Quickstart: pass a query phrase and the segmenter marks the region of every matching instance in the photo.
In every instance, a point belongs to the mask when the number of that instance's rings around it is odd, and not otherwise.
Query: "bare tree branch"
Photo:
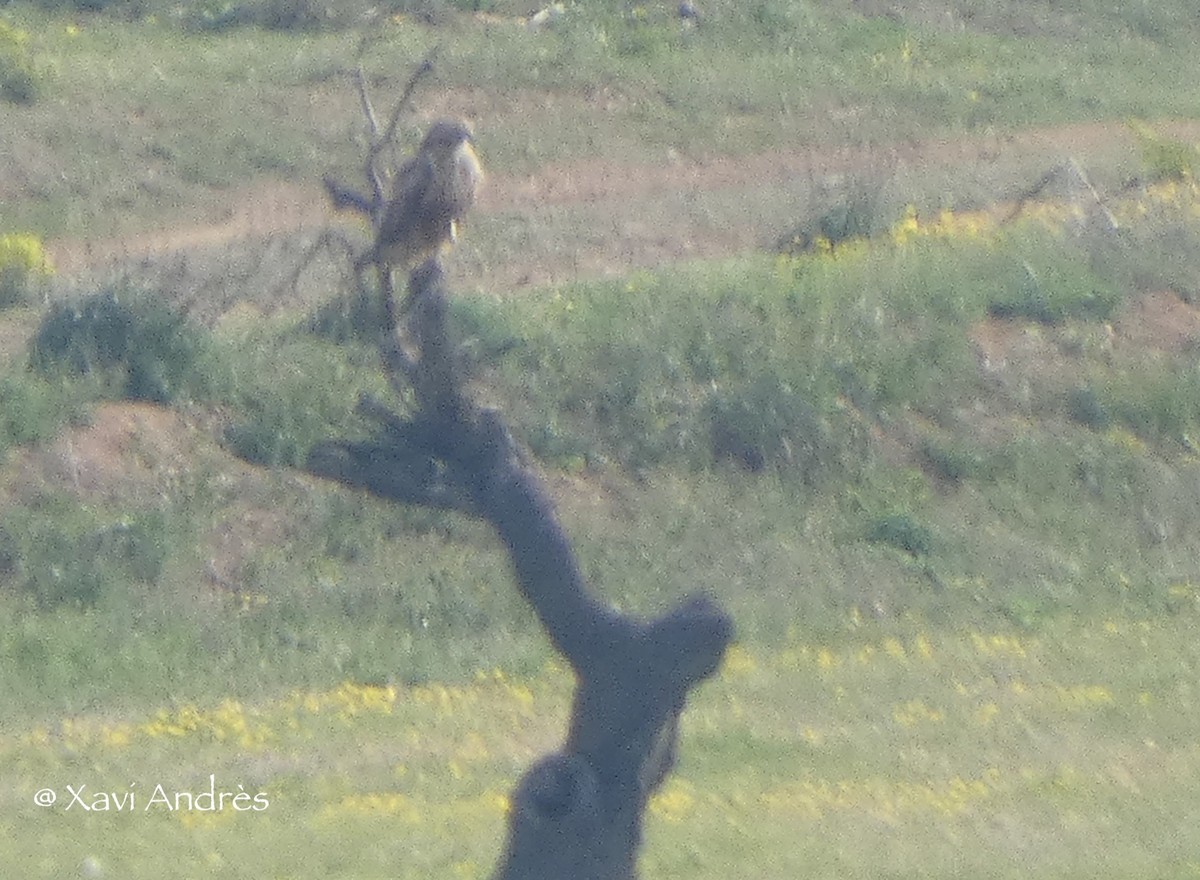
[[[366,29],[361,35],[354,56],[356,63],[355,72],[355,82],[364,116],[368,125],[369,139],[368,143],[373,145],[379,138],[379,128],[375,111],[369,95],[369,90],[362,62],[368,50],[382,39],[382,33],[378,28]]]
[[[394,388],[410,388],[415,402],[412,416],[402,417],[371,398],[360,401],[359,410],[383,427],[373,441],[321,443],[308,458],[308,471],[396,500],[460,510],[485,519],[495,529],[507,551],[519,591],[530,602],[552,643],[576,672],[577,688],[564,748],[531,768],[515,792],[508,844],[493,880],[628,880],[634,876],[646,802],[674,765],[680,716],[689,690],[716,670],[733,633],[730,617],[708,597],[696,596],[656,620],[638,621],[619,614],[592,596],[539,477],[497,411],[478,407],[465,393],[449,331],[443,274],[437,260],[430,260],[412,272],[406,309],[388,308],[397,323],[380,341],[384,364]],[[413,352],[400,357],[397,336],[406,331]]]
[[[375,209],[373,200],[337,180],[330,175],[322,177],[322,183],[331,203],[336,210],[350,210],[363,215],[369,219],[371,219]]]
[[[407,297],[399,304],[389,267],[377,272],[378,289],[368,289],[360,271],[357,284],[361,296],[379,295],[383,326],[379,339],[380,360],[391,387],[407,406],[403,415],[370,397],[360,399],[357,412],[378,426],[369,440],[326,440],[309,452],[307,471],[394,501],[461,511],[489,522],[507,551],[518,590],[530,604],[553,645],[574,669],[577,686],[562,750],[541,759],[524,776],[514,791],[506,845],[492,880],[633,880],[648,798],[673,768],[678,746],[678,721],[690,690],[717,670],[734,631],[730,616],[709,597],[695,596],[653,620],[632,619],[605,605],[590,591],[541,478],[498,411],[480,407],[466,390],[459,350],[448,325],[449,309],[442,269],[435,256],[410,272]],[[414,72],[381,133],[360,67],[356,80],[372,140],[363,168],[373,199],[327,181],[331,199],[359,210],[366,204],[376,229],[385,203],[379,159],[394,137],[400,115],[420,80],[431,71],[436,49]]]
[[[1066,177],[1070,183],[1085,190],[1092,203],[1093,209],[1101,219],[1107,231],[1116,231],[1120,226],[1109,209],[1104,199],[1095,188],[1086,174],[1073,157],[1069,158],[1052,167],[1033,184],[1016,195],[1013,206],[1001,221],[1001,225],[1005,225],[1016,219],[1022,212],[1028,202],[1039,196],[1054,182]]]
[[[435,59],[440,52],[440,47],[434,47],[414,70],[398,100],[393,105],[386,127],[380,132],[374,110],[371,104],[361,66],[358,69],[358,84],[360,96],[371,134],[370,143],[365,161],[365,176],[372,186],[374,195],[372,216],[377,220],[386,201],[383,173],[379,166],[382,153],[393,144],[402,114],[408,106],[415,91],[422,79],[433,72]]]
[[[368,126],[369,138],[369,143],[374,144],[380,140],[377,118],[370,96],[364,69],[360,63],[355,70],[355,81],[364,116]]]
[[[441,49],[435,46],[414,69],[400,96],[392,107],[387,124],[381,131],[377,113],[370,95],[367,77],[360,60],[353,73],[355,86],[368,131],[368,145],[363,166],[363,176],[369,188],[369,196],[328,175],[323,178],[323,185],[334,207],[339,210],[352,210],[370,218],[372,225],[377,227],[387,202],[387,184],[390,174],[383,168],[382,155],[393,146],[399,123],[419,83],[433,72],[435,60]],[[360,59],[373,40],[364,37],[359,46],[357,55]]]
[[[441,51],[441,46],[435,46],[420,63],[414,71],[400,96],[394,105],[387,125],[380,140],[384,143],[389,143],[393,140],[402,114],[408,106],[417,86],[423,78],[433,72],[436,59]]]

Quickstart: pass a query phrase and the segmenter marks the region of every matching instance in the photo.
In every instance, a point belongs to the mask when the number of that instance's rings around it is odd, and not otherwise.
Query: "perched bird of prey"
[[[394,269],[408,269],[454,242],[457,237],[457,225],[473,205],[483,176],[479,160],[473,148],[471,131],[464,122],[457,120],[440,120],[431,125],[415,155],[402,166],[396,176],[392,195],[384,207],[373,248],[358,261],[359,267],[373,264]]]

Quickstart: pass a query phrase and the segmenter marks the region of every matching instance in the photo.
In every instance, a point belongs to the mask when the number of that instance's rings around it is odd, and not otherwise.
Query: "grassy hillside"
[[[671,5],[570,5],[554,28],[532,32],[519,19],[533,10],[503,1],[478,10],[412,2],[375,21],[364,62],[380,95],[403,84],[410,61],[440,43],[439,81],[418,98],[421,114],[450,110],[475,118],[489,170],[508,185],[552,165],[577,201],[492,209],[451,257],[497,264],[511,277],[548,236],[574,241],[576,281],[455,296],[453,315],[479,396],[501,407],[539,460],[592,585],[623,610],[651,613],[697,588],[712,592],[735,614],[739,644],[686,714],[681,769],[654,803],[644,862],[646,877],[1110,877],[1195,875],[1196,756],[1190,737],[1200,617],[1200,193],[1187,125],[1130,123],[1125,144],[1083,142],[1036,193],[1029,186],[1064,156],[955,160],[964,137],[1002,145],[1027,126],[1188,116],[1197,98],[1183,64],[1200,33],[1190,6],[1028,3],[759,3],[704,3],[698,28],[682,28]],[[0,264],[30,271],[0,275],[0,816],[3,876],[486,877],[497,850],[511,781],[561,736],[571,685],[512,586],[501,549],[485,527],[455,515],[388,506],[303,476],[294,469],[315,441],[368,431],[352,412],[359,392],[388,396],[373,347],[355,337],[335,290],[297,296],[242,269],[258,238],[195,254],[178,243],[178,275],[40,279],[40,249],[8,231],[108,240],[239,211],[231,195],[354,168],[357,107],[345,88],[362,9],[276,2],[161,6],[150,0],[88,12],[54,4],[4,6],[36,88],[30,103],[0,103],[0,149],[14,161],[0,184]],[[707,256],[599,279],[578,268],[635,221],[671,231],[676,206],[719,230],[766,210],[779,219],[776,247]],[[795,208],[771,181],[727,177],[665,197],[647,169],[723,156],[735,166],[801,150],[844,166],[813,176],[820,197]],[[608,180],[627,172],[621,215],[579,214]],[[901,147],[916,138],[943,164],[907,163]],[[212,790],[247,809],[196,806]],[[41,788],[58,794],[54,808],[34,805]]]
[[[1200,25],[1186,2],[1156,4],[1153,12],[1098,3],[1066,14],[1050,3],[852,4],[773,0],[703,4],[701,27],[682,30],[671,4],[577,4],[554,27],[533,32],[522,23],[529,7],[505,1],[482,15],[397,13],[360,25],[353,14],[313,30],[266,30],[252,25],[204,26],[204,12],[240,4],[193,3],[159,8],[148,1],[109,4],[109,14],[51,15],[22,3],[6,6],[5,19],[23,31],[41,83],[36,102],[7,106],[0,148],[16,162],[6,196],[4,225],[54,235],[105,237],[115,231],[141,228],[212,203],[210,194],[257,175],[314,181],[331,168],[357,169],[359,109],[347,79],[362,35],[373,39],[362,61],[380,95],[398,91],[411,65],[434,46],[442,47],[437,87],[421,96],[422,112],[461,112],[475,119],[491,167],[525,173],[549,163],[596,156],[659,164],[669,149],[684,157],[738,155],[783,146],[897,144],[920,137],[1099,119],[1192,117],[1198,89],[1182,61],[1200,36]],[[289,2],[257,0],[259,7],[287,7]],[[320,8],[318,3],[288,0],[298,8]]]
[[[1195,188],[1168,183],[1114,207],[1137,218],[1115,264],[1097,263],[1095,241],[1054,204],[1006,226],[986,214],[901,219],[884,237],[825,245],[800,256],[754,258],[499,299],[460,300],[456,319],[475,356],[479,392],[500,403],[545,464],[590,579],[621,607],[650,611],[697,587],[715,592],[735,613],[742,643],[689,715],[682,771],[656,802],[646,869],[652,876],[813,873],[817,876],[1108,876],[1188,870],[1192,751],[1184,734],[1196,659],[1189,636],[1197,621],[1197,403],[1189,372],[1195,346],[1154,328],[1156,308],[1200,325],[1200,316],[1175,294],[1136,293],[1125,287],[1130,274],[1187,269],[1145,262],[1148,248],[1195,232]],[[193,873],[233,864],[251,873],[484,877],[499,838],[506,786],[520,766],[559,735],[568,685],[508,582],[498,546],[481,527],[453,516],[392,509],[291,475],[285,467],[316,438],[355,429],[345,388],[381,391],[368,348],[315,335],[306,320],[284,326],[192,332],[200,350],[176,379],[174,409],[90,400],[128,397],[128,361],[74,379],[70,360],[9,373],[7,393],[61,401],[11,425],[42,439],[10,450],[5,492],[4,697],[8,716],[0,756],[10,787],[11,868],[54,876],[85,866],[147,877],[169,862]],[[261,813],[168,808],[155,792],[203,794],[209,774],[271,801]],[[114,813],[133,791],[138,816],[36,810],[31,792],[79,780]],[[268,471],[236,463],[232,451],[282,466]],[[111,835],[110,821],[140,821],[138,835]]]

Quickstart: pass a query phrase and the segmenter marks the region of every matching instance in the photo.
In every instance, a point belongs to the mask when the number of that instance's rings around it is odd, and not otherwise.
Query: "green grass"
[[[59,302],[49,309],[30,345],[30,367],[47,378],[61,378],[66,374],[94,381],[114,397],[165,404],[211,394],[210,383],[219,383],[222,377],[213,353],[209,335],[166,304],[161,296],[155,292],[111,289],[98,292],[79,302]]]
[[[364,61],[379,95],[394,92],[430,45],[444,46],[437,82],[421,108],[474,114],[489,168],[519,176],[546,164],[600,156],[656,166],[671,149],[686,157],[879,144],[879,176],[830,184],[821,204],[789,208],[781,194],[755,190],[806,242],[795,250],[453,301],[478,393],[503,409],[542,462],[589,581],[628,613],[652,614],[698,588],[715,594],[736,617],[739,641],[719,679],[701,689],[685,715],[681,766],[651,810],[644,861],[646,877],[1184,877],[1200,871],[1193,713],[1200,564],[1195,347],[1128,345],[1121,324],[1145,290],[1200,296],[1193,148],[1137,127],[1150,189],[1109,200],[1121,231],[1090,229],[1068,201],[1030,205],[1016,222],[962,211],[997,196],[993,171],[968,184],[888,164],[891,143],[1032,125],[1195,114],[1196,84],[1179,68],[1200,27],[1189,5],[963,1],[902,10],[781,0],[704,3],[700,28],[681,31],[670,6],[572,5],[560,26],[535,35],[514,20],[529,10],[501,0],[487,7],[508,22],[441,12],[382,23]],[[0,396],[0,876],[486,877],[502,840],[504,796],[524,766],[560,741],[572,686],[514,588],[500,546],[485,527],[451,514],[397,508],[300,476],[292,469],[315,441],[369,431],[351,412],[358,392],[388,396],[372,347],[311,331],[322,306],[278,303],[268,287],[250,293],[272,318],[248,309],[199,328],[169,308],[187,293],[164,285],[142,309],[105,311],[105,297],[50,309],[37,329],[26,306],[0,315],[3,340],[28,327],[35,351],[5,346]],[[24,159],[0,229],[106,238],[220,204],[230,188],[264,176],[313,181],[331,167],[354,168],[356,110],[344,78],[358,35],[334,21],[292,32],[238,25],[206,30],[150,0],[80,17],[10,3],[4,17],[27,32],[40,75],[36,102],[6,107],[0,151]],[[155,790],[204,792],[211,774],[219,791],[265,794],[265,811],[173,811],[150,804]],[[115,815],[33,806],[37,789],[136,792],[139,812]],[[542,229],[482,217],[486,259],[537,246]],[[649,221],[679,209],[723,218],[737,194],[664,195]],[[158,429],[99,437],[149,399],[169,408]],[[560,236],[584,252],[604,229],[578,230],[562,207]],[[261,3],[253,14],[287,14],[288,4]],[[988,332],[1010,340],[988,358]]]
[[[509,349],[495,374],[537,452],[565,464],[597,458],[633,467],[679,462],[697,467],[711,463],[716,445],[753,449],[759,460],[819,482],[828,475],[854,470],[864,451],[851,441],[864,422],[908,409],[937,420],[949,421],[952,411],[983,391],[967,331],[990,314],[1061,326],[1068,318],[1107,320],[1120,298],[1115,285],[1089,268],[1087,253],[1069,238],[1038,225],[1004,232],[1000,238],[918,240],[898,245],[853,243],[827,256],[817,254],[778,260],[764,258],[556,289],[547,297],[513,298],[498,306],[483,299],[463,306],[466,331],[481,338],[483,349]],[[737,436],[717,444],[713,433]]]
[[[1198,616],[1193,596],[1169,617],[1061,623],[1033,636],[1001,629],[883,630],[862,622],[840,646],[810,640],[797,632],[773,649],[735,647],[718,680],[699,691],[685,716],[683,763],[651,806],[643,866],[647,877],[919,877],[1187,876],[1200,857],[1190,833],[1197,795],[1188,685],[1200,662],[1192,635]],[[200,876],[221,868],[265,876],[485,877],[501,843],[505,797],[514,773],[560,737],[571,682],[560,667],[548,667],[517,678],[492,671],[459,685],[330,688],[286,691],[267,701],[168,702],[160,709],[32,724],[0,740],[0,763],[8,783],[0,824],[10,842],[0,859],[9,872],[58,877],[78,872],[87,861],[124,876]],[[186,809],[209,790],[260,797],[260,811]],[[123,799],[123,810],[83,812],[65,786],[87,786],[84,801],[94,807],[101,792]],[[33,792],[54,788],[61,799],[52,809],[32,806]]]
[[[795,626],[837,642],[855,615],[940,626],[1003,624],[1034,631],[1064,617],[1155,616],[1172,604],[1172,588],[1199,580],[1193,524],[1200,512],[1188,488],[1198,470],[1183,441],[1200,433],[1200,416],[1169,364],[1147,365],[1087,343],[1123,304],[1113,285],[1093,268],[1085,244],[1036,218],[995,232],[948,233],[968,221],[908,219],[874,242],[850,241],[831,253],[757,258],[555,288],[524,297],[458,299],[454,317],[473,354],[475,383],[510,414],[516,431],[566,484],[563,513],[588,576],[612,602],[649,614],[690,590],[710,589],[731,605],[744,638],[773,647]],[[453,515],[400,511],[277,471],[232,478],[230,453],[270,467],[292,468],[318,440],[366,432],[351,410],[358,391],[387,396],[372,347],[314,336],[305,317],[191,335],[204,349],[145,346],[188,393],[176,405],[219,410],[223,429],[148,458],[193,462],[169,480],[75,510],[70,488],[14,484],[27,500],[8,541],[13,630],[36,634],[0,647],[17,669],[5,691],[15,715],[88,705],[98,680],[134,705],[156,704],[167,695],[268,695],[286,682],[322,688],[348,677],[362,681],[454,680],[493,663],[524,668],[546,654],[533,620],[514,593],[490,533]],[[971,349],[973,329],[1024,288],[1031,269],[1055,281],[1042,312],[1005,318],[1064,365],[988,380]],[[31,683],[39,643],[74,626],[25,604],[53,606],[114,634],[102,662],[84,635]],[[60,385],[19,370],[4,379],[32,414],[42,387],[74,400],[96,401],[92,381],[54,372]],[[65,416],[57,403],[46,420],[13,419],[9,443],[45,444]],[[1084,377],[1109,421],[1080,419],[1076,394]],[[121,523],[150,523],[153,540],[109,541]],[[129,622],[130,589],[146,610]],[[229,691],[238,668],[256,670]]]
[[[0,399],[3,415],[0,419],[0,453],[15,445],[42,443],[52,439],[66,421],[90,401],[90,394],[52,381],[8,373],[0,379]]]
[[[645,858],[647,876],[1039,876],[1185,874],[1198,857],[1185,833],[1197,804],[1187,724],[1196,606],[1194,462],[1162,439],[1055,418],[1048,392],[1038,422],[1019,406],[1005,416],[1018,435],[1002,445],[973,439],[956,412],[981,386],[922,357],[935,313],[963,338],[995,291],[974,273],[969,295],[951,296],[966,260],[962,244],[926,242],[911,252],[888,243],[842,256],[739,263],[638,277],[622,285],[580,285],[521,300],[460,302],[458,314],[486,352],[522,342],[478,375],[527,433],[556,413],[570,454],[549,450],[547,462],[577,475],[561,495],[563,516],[595,587],[628,611],[651,612],[697,587],[713,591],[734,611],[742,641],[720,681],[704,688],[686,716],[683,764],[653,808]],[[486,876],[503,832],[503,795],[522,766],[561,736],[569,685],[509,582],[499,547],[485,528],[448,515],[399,510],[277,471],[241,477],[215,447],[199,446],[195,464],[149,507],[78,503],[63,489],[11,519],[0,644],[4,717],[0,746],[6,872],[56,877],[95,863],[123,876],[198,875],[221,867],[282,876]],[[815,463],[824,479],[809,480],[786,462],[757,473],[654,438],[663,399],[697,425],[714,414],[702,396],[729,379],[779,390],[792,369],[832,375],[808,387],[832,426],[909,428],[971,455],[952,483],[833,427],[826,440],[850,464]],[[312,338],[294,327],[219,336],[234,385],[219,405],[256,424],[272,424],[260,400],[269,388],[281,413],[310,401],[316,420],[295,438],[296,450],[327,431],[350,431],[349,402],[313,397],[314,387],[373,387],[367,350]],[[81,784],[150,802],[155,790],[205,792],[211,773],[219,791],[263,793],[271,805],[261,813],[148,810],[124,816],[34,808],[33,791]],[[217,536],[234,533],[249,543],[222,585],[204,574]],[[1029,330],[1068,341],[1099,320],[1087,312]],[[586,409],[598,386],[632,390],[604,411]],[[823,360],[839,352],[868,365],[838,374]],[[113,832],[112,820],[138,823],[137,833]],[[909,379],[881,381],[906,363]],[[623,456],[648,447],[656,460]]]
[[[461,17],[430,27],[415,17],[371,26],[379,38],[363,59],[380,96],[399,90],[411,65],[435,44],[443,47],[436,84],[446,108],[478,116],[481,148],[493,169],[522,173],[565,159],[605,156],[658,164],[667,148],[685,155],[742,155],[785,143],[793,147],[890,143],[918,137],[1097,119],[1188,117],[1196,106],[1195,80],[1180,74],[1175,47],[1194,44],[1198,25],[1179,8],[1141,16],[1101,8],[1069,19],[1069,39],[965,9],[955,13],[963,28],[945,28],[917,17],[901,23],[826,4],[762,0],[749,5],[722,1],[705,10],[707,25],[683,35],[666,6],[628,15],[614,4],[572,6],[561,27],[533,34],[519,24],[516,7],[497,10],[514,17],[504,24]],[[22,166],[29,184],[18,198],[6,200],[5,226],[53,236],[145,227],[187,203],[203,203],[215,191],[256,176],[316,180],[332,167],[357,168],[358,109],[347,74],[358,35],[352,30],[297,34],[253,28],[198,33],[179,28],[166,12],[129,23],[116,15],[90,16],[81,23],[17,5],[5,15],[31,35],[31,50],[53,68],[35,105],[15,108],[0,145],[19,154],[26,141],[44,144],[46,160]],[[501,121],[515,111],[521,125]]]
[[[991,232],[971,231],[970,219],[905,220],[876,241],[851,240],[829,253],[755,258],[546,290],[535,296],[457,299],[454,320],[470,343],[476,384],[503,407],[544,464],[582,484],[563,511],[588,575],[614,603],[648,614],[694,588],[713,590],[731,604],[745,636],[771,646],[799,619],[810,632],[840,639],[851,613],[961,625],[997,619],[1033,629],[1065,615],[1157,614],[1177,583],[1194,581],[1196,503],[1186,489],[1197,472],[1185,442],[1200,434],[1200,413],[1178,368],[1190,354],[1147,364],[1090,344],[1123,303],[1115,284],[1093,267],[1088,243],[1035,217]],[[387,396],[372,347],[313,335],[307,317],[180,335],[155,306],[135,348],[179,394],[176,406],[220,411],[222,429],[157,456],[195,461],[168,482],[73,511],[69,489],[17,484],[28,513],[10,531],[10,590],[43,605],[67,605],[122,634],[114,644],[173,645],[162,664],[125,663],[120,649],[106,660],[114,691],[144,704],[175,692],[190,667],[259,670],[236,693],[267,693],[290,677],[318,687],[341,679],[416,681],[469,674],[477,657],[522,659],[544,651],[531,617],[514,595],[487,530],[446,514],[395,512],[325,485],[290,481],[286,471],[233,480],[229,453],[269,467],[295,467],[322,438],[362,436],[367,429],[351,412],[358,392]],[[123,381],[100,386],[60,365],[45,378],[17,369],[5,376],[9,445],[44,445],[67,419],[86,424],[86,406],[105,396],[140,397]],[[999,305],[1016,328],[1062,365],[989,379],[977,364],[971,334]],[[51,705],[83,706],[95,666],[82,642],[44,691]],[[53,350],[68,368],[78,352],[96,358],[99,323],[77,319]],[[127,626],[123,581],[154,594],[157,612]],[[116,523],[154,522],[155,541],[130,547],[104,539]],[[21,672],[9,687],[14,712],[43,712],[42,686],[23,688]],[[1037,310],[1014,311],[1033,274],[1047,281]],[[18,603],[9,611],[38,630],[56,626]],[[1083,381],[1105,420],[1080,417]],[[53,310],[39,337],[45,341],[72,311]],[[222,694],[229,677],[220,673],[195,693]],[[209,554],[231,557],[214,578]],[[208,599],[192,602],[196,580]]]

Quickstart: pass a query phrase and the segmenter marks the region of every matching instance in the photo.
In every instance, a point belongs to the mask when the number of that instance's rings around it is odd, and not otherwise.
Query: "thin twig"
[[[1086,174],[1073,157],[1068,160],[1067,165],[1077,179],[1088,192],[1100,212],[1109,231],[1116,231],[1121,227],[1099,193],[1092,184]]]
[[[434,63],[441,50],[441,46],[435,46],[425,57],[410,78],[404,90],[394,106],[386,129],[383,135],[383,140],[386,144],[393,140],[401,115],[412,96],[421,79],[433,72],[434,68]]]
[[[288,277],[274,288],[274,294],[278,295],[286,292],[297,293],[300,278],[321,252],[325,250],[332,250],[336,246],[340,247],[351,260],[357,250],[348,237],[337,230],[327,228],[322,230],[320,234],[313,243],[303,251],[299,263]]]
[[[1060,163],[1049,170],[1032,186],[1018,194],[1016,202],[1009,214],[1001,220],[1001,225],[1006,225],[1015,219],[1023,210],[1026,203],[1040,195],[1045,188],[1058,176],[1064,166]]]
[[[370,144],[375,144],[379,138],[379,129],[376,114],[368,92],[368,88],[365,73],[360,63],[355,70],[355,80],[364,114],[368,124]]]
[[[383,176],[379,168],[379,159],[384,150],[391,146],[403,111],[411,99],[420,80],[433,71],[435,59],[441,48],[436,46],[426,56],[411,75],[399,99],[393,107],[387,126],[381,134],[378,129],[378,122],[369,98],[365,76],[359,66],[358,81],[360,96],[371,131],[370,143],[365,162],[365,176],[374,189],[376,213],[381,212],[385,199]]]
[[[357,63],[355,73],[355,78],[363,108],[370,130],[370,144],[374,144],[380,134],[375,113],[369,97],[367,83],[362,61],[368,49],[381,39],[380,31],[374,30],[362,33],[354,57]]]

